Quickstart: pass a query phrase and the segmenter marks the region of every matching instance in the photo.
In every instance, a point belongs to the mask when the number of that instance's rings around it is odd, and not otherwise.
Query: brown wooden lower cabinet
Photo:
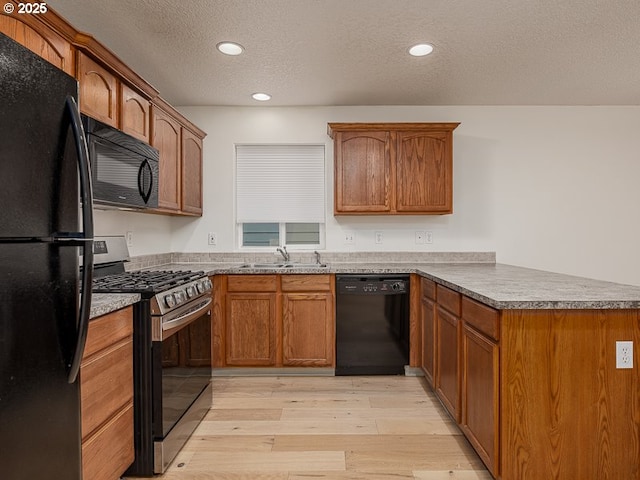
[[[434,371],[435,375],[434,384],[435,391],[445,407],[456,421],[460,422],[460,384],[461,380],[460,349],[461,340],[460,303],[460,294],[438,284],[436,290],[437,303],[435,311],[435,352]]]
[[[82,435],[83,478],[94,480],[118,480],[133,461],[134,457],[133,428],[133,316],[132,306],[97,318],[90,322],[85,350],[80,372]]]
[[[129,404],[124,410],[118,411],[98,432],[82,444],[83,470],[83,478],[95,480],[118,480],[134,459],[133,447],[134,443],[133,432],[133,404]]]
[[[436,393],[453,418],[458,422],[460,421],[460,347],[460,319],[438,306],[436,316],[437,345],[436,349],[437,353],[435,367],[435,389]]]
[[[307,366],[326,367],[334,364],[334,305],[332,293],[295,292],[282,294],[283,312],[282,318],[283,328],[283,366]]]
[[[462,336],[461,350],[462,366],[461,401],[461,414],[460,427],[491,473],[496,477],[498,472],[499,450],[499,407],[500,403],[499,390],[499,312],[468,297],[462,295],[461,304]]]
[[[621,340],[640,342],[640,310],[496,310],[464,295],[456,302],[451,290],[438,285],[435,301],[437,305],[435,327],[437,342],[434,366],[436,385],[434,389],[490,472],[496,479],[507,480],[640,479],[640,377],[637,372],[638,362],[634,360],[634,369],[616,369],[615,342]],[[460,380],[458,392],[448,381],[454,360],[455,339],[459,339],[456,350],[460,364]],[[430,317],[429,295],[422,295],[423,338],[429,338],[423,327]],[[460,402],[459,419],[454,415],[456,398]],[[460,304],[460,317],[453,314]],[[429,368],[423,354],[423,369]]]
[[[330,367],[335,365],[335,333],[334,284],[332,275],[289,274],[285,275],[266,274],[262,275],[231,275],[216,277],[215,282],[214,315],[212,341],[214,367]]]
[[[264,293],[250,292],[248,293],[228,293],[226,299],[226,320],[225,324],[226,332],[226,364],[230,366],[276,366],[276,293]]]
[[[465,324],[463,328],[462,353],[463,362],[462,369],[462,402],[460,427],[491,473],[495,476],[497,472],[498,444],[499,434],[498,430],[499,384],[499,351],[497,343]]]

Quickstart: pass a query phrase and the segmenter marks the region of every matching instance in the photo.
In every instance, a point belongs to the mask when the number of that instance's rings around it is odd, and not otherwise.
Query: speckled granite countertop
[[[102,294],[94,293],[92,296],[90,318],[94,318],[128,306],[138,302],[141,298],[139,294]]]
[[[640,287],[609,282],[501,264],[455,264],[416,266],[417,273],[484,303],[498,309],[640,309]]]
[[[497,309],[640,309],[640,287],[609,282],[495,263],[414,263],[392,262],[370,263],[332,263],[326,268],[303,268],[294,270],[286,268],[262,269],[240,268],[240,263],[178,263],[166,265],[155,269],[192,270],[201,270],[211,275],[219,274],[294,273],[377,274],[416,273]]]

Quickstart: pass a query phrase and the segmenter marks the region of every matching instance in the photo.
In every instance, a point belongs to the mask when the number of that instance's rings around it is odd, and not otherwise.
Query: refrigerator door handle
[[[81,285],[81,296],[77,324],[77,338],[74,353],[69,368],[68,383],[74,383],[78,376],[86,342],[90,315],[93,272],[93,238],[94,234],[93,211],[93,201],[90,166],[86,139],[82,125],[79,109],[75,100],[71,95],[66,97],[66,106],[70,112],[71,125],[75,140],[79,171],[82,207],[83,234],[80,239],[84,242],[83,255],[83,263]]]

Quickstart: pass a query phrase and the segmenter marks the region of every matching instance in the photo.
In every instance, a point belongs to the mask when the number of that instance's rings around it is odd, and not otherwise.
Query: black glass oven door
[[[210,382],[212,370],[211,365],[211,325],[210,314],[206,313],[185,327],[159,342],[153,342],[161,344],[161,349],[154,349],[161,354],[161,358],[154,358],[154,364],[162,364],[161,387],[154,385],[154,394],[161,392],[161,405],[155,404],[154,411],[161,414],[161,419],[154,415],[154,436],[156,440],[164,439]]]

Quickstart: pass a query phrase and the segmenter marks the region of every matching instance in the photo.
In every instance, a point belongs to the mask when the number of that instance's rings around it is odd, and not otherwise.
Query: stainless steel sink
[[[321,268],[327,268],[328,266],[327,264],[309,263],[288,263],[290,264],[285,264],[284,268],[300,269]]]
[[[287,265],[283,263],[246,263],[248,264],[244,264],[240,265],[240,268],[255,269],[268,269],[283,268]]]
[[[326,268],[329,266],[327,264],[309,263],[247,263],[242,265],[238,268],[249,269],[277,269],[281,268],[292,269],[299,269],[322,268]]]

